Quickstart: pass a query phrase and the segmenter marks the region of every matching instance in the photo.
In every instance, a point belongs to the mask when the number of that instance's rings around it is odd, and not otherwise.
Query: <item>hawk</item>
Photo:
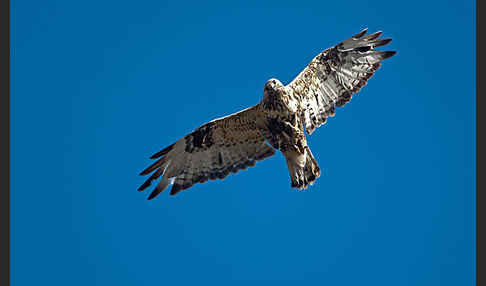
[[[334,117],[336,107],[342,107],[366,84],[368,80],[381,65],[381,61],[394,55],[396,51],[380,51],[374,49],[392,42],[390,38],[380,39],[381,31],[367,35],[367,28],[350,38],[318,54],[293,81],[286,86],[276,79],[269,79],[264,86],[262,100],[257,104],[234,114],[211,121],[201,126],[179,140],[149,158],[158,160],[139,174],[144,176],[154,172],[137,190],[143,191],[155,180],[162,177],[148,199],[151,200],[173,183],[170,194],[174,195],[199,183],[203,183],[209,180],[223,179],[228,175],[255,165],[259,161],[274,155],[276,150],[280,150],[285,157],[291,181],[291,187],[301,190],[313,184],[320,175],[321,171],[306,141],[305,131],[310,135],[318,127],[325,123],[328,117]]]

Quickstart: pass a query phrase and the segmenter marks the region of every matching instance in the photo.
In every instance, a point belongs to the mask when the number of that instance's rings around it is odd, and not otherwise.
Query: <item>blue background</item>
[[[13,285],[297,285],[475,285],[475,1],[315,1],[272,2],[194,3],[151,1],[15,1],[11,1],[11,272]],[[233,113],[260,101],[265,81],[274,76],[286,84],[298,74],[316,54],[365,28],[384,31],[384,36],[395,39],[387,48],[399,53],[387,61],[356,97],[307,140],[323,172],[315,185],[303,193],[291,189],[285,161],[281,153],[225,180],[200,184],[171,198],[166,191],[152,201],[146,201],[148,194],[135,191],[144,179],[137,174],[150,163],[148,157],[211,119]]]

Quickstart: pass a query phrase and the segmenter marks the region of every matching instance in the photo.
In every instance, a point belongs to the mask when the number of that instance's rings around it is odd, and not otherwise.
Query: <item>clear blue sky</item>
[[[281,2],[186,3],[182,1],[22,1],[11,1],[11,239],[12,285],[436,285],[475,285],[475,1],[303,1]],[[394,39],[389,48],[399,53],[387,61],[359,94],[307,140],[324,174],[308,192],[291,190],[285,161],[280,153],[250,169],[217,181],[198,185],[171,198],[165,192],[151,202],[146,200],[148,194],[135,191],[144,179],[137,174],[150,163],[148,157],[209,120],[243,109],[260,101],[265,81],[273,76],[287,84],[319,52],[367,27]]]

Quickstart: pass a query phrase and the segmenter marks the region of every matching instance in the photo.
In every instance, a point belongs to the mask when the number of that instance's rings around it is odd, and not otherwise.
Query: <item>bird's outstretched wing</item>
[[[269,132],[265,129],[264,118],[255,108],[249,108],[240,112],[206,123],[181,139],[151,157],[158,160],[139,174],[145,175],[154,172],[138,190],[141,191],[145,189],[155,180],[162,176],[162,178],[148,199],[152,199],[165,189],[171,182],[173,185],[170,194],[173,195],[198,183],[203,183],[208,180],[223,179],[231,172],[235,173],[242,169],[254,166],[256,162],[271,156],[275,153],[273,148],[265,143]]]
[[[344,106],[351,98],[356,93],[366,84],[368,80],[380,66],[380,61],[394,55],[396,51],[377,51],[374,48],[386,45],[391,42],[391,38],[383,39],[378,39],[381,34],[381,31],[365,36],[367,28],[350,38],[324,51],[315,57],[303,71],[288,85],[292,90],[300,103],[302,112],[301,116],[308,134],[312,134],[313,130],[326,122],[327,117],[335,115],[335,107]]]

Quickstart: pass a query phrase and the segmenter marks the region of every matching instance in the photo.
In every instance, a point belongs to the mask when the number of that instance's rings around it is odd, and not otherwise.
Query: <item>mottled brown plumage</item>
[[[334,116],[336,107],[343,106],[357,93],[380,66],[381,60],[393,56],[395,52],[374,50],[374,48],[388,44],[392,39],[378,39],[382,32],[366,35],[367,29],[361,32],[316,56],[302,72],[290,83],[286,86],[276,79],[270,79],[265,83],[262,101],[252,107],[228,116],[208,122],[151,157],[158,160],[139,174],[146,175],[153,173],[138,190],[145,190],[153,181],[162,177],[148,199],[152,199],[165,189],[169,184],[174,183],[170,193],[173,195],[198,183],[203,183],[208,180],[223,179],[229,174],[255,165],[256,161],[262,160],[271,156],[275,153],[274,149],[280,150],[285,156],[293,188],[304,189],[315,182],[321,173],[319,167],[306,142],[304,127],[309,135],[318,127],[325,123],[329,116]]]

